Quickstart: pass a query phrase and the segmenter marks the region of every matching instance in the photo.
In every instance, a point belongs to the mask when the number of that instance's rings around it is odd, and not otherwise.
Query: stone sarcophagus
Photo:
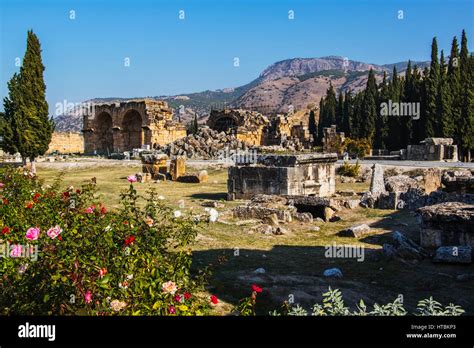
[[[228,200],[239,199],[248,199],[257,194],[282,195],[309,195],[323,197],[329,196],[335,193],[335,164],[338,156],[334,153],[315,153],[313,154],[287,155],[261,155],[257,157],[256,163],[238,163],[234,166],[229,168],[228,173]]]

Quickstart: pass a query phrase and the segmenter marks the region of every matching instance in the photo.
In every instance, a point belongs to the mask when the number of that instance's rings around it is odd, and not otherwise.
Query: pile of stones
[[[247,145],[243,142],[239,140],[232,134],[227,134],[224,132],[219,132],[208,127],[203,127],[195,134],[191,134],[186,137],[161,147],[159,150],[171,157],[178,156],[185,156],[189,159],[200,159],[204,160],[211,159],[226,159],[229,155],[229,151],[233,151],[240,150],[244,151],[248,149]]]

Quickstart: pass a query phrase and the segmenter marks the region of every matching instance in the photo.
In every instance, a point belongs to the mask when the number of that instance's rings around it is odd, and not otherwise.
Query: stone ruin
[[[458,245],[474,247],[474,205],[457,202],[447,202],[429,206],[423,207],[417,210],[421,222],[420,229],[421,246],[427,248],[437,248],[443,246],[449,246]]]
[[[139,182],[147,182],[151,180],[162,181],[169,180],[190,183],[200,183],[208,181],[208,173],[204,170],[194,173],[190,173],[186,172],[186,157],[182,156],[177,156],[169,160],[169,157],[165,154],[154,151],[155,152],[142,152],[140,156],[142,163],[142,172],[136,174],[137,178]],[[170,163],[168,171],[168,159]]]
[[[342,146],[340,146],[344,143],[345,137],[344,132],[337,132],[336,125],[332,125],[331,127],[327,127],[323,128],[323,137],[322,141],[323,145],[323,152],[327,152],[336,153],[340,156],[342,155]]]
[[[166,102],[146,99],[112,104],[95,105],[93,114],[85,115],[83,120],[84,150],[86,154],[107,154],[123,152],[146,147],[154,149],[186,136],[185,126],[173,120],[173,112]]]
[[[256,194],[279,195],[311,195],[321,197],[331,196],[335,191],[335,163],[337,160],[337,154],[315,154],[287,155],[261,155],[257,156],[256,163],[238,163],[228,169],[228,200],[241,199],[248,199]]]
[[[421,141],[419,145],[408,145],[407,150],[402,152],[402,159],[408,160],[421,161],[437,161],[456,162],[458,161],[457,150],[457,145],[453,145],[453,138],[426,138],[425,140]]]

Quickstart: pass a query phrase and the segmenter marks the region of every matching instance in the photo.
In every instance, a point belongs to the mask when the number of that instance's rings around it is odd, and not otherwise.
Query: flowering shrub
[[[201,295],[208,272],[203,269],[195,278],[190,275],[191,258],[190,243],[195,239],[197,232],[197,222],[184,216],[174,217],[173,210],[162,203],[152,190],[143,197],[139,196],[133,186],[134,181],[131,177],[129,189],[121,195],[121,209],[109,212],[97,197],[94,180],[77,189],[58,190],[62,182],[58,179],[52,186],[45,186],[38,178],[10,169],[0,175],[0,223],[2,255],[0,262],[0,314],[37,315],[64,314],[113,315],[205,315],[211,306],[211,301],[208,296]],[[138,202],[143,200],[145,205],[139,206]]]
[[[273,316],[287,315],[292,316],[306,316],[308,315],[319,316],[403,316],[408,314],[404,307],[402,297],[398,297],[391,303],[384,305],[374,304],[373,310],[369,311],[363,300],[360,300],[357,311],[351,311],[345,304],[339,289],[332,289],[329,287],[328,291],[323,294],[323,304],[315,304],[312,308],[311,314],[304,308],[297,304],[293,306],[285,303],[281,312],[275,311],[268,313]],[[419,301],[415,315],[426,316],[458,316],[465,312],[461,307],[451,303],[445,307],[431,297],[427,299]]]
[[[245,316],[255,316],[256,314],[255,305],[256,307],[257,295],[260,293],[262,293],[263,289],[254,283],[251,287],[252,292],[250,296],[246,298],[241,299],[238,304],[234,309],[234,310],[238,315]]]

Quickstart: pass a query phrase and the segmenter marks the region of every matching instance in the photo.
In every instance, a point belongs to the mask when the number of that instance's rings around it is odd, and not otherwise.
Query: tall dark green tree
[[[2,121],[2,128],[8,135],[2,143],[2,147],[8,150],[17,150],[22,157],[25,164],[26,158],[30,159],[32,172],[36,172],[35,163],[35,159],[46,152],[49,146],[54,128],[54,123],[48,114],[48,105],[45,98],[46,87],[43,77],[43,73],[45,69],[42,62],[40,42],[35,34],[30,30],[27,35],[27,46],[20,71],[19,75],[13,77],[9,85],[9,97],[5,99],[4,103],[5,111],[5,116]],[[14,142],[7,144],[10,141]]]
[[[337,101],[335,91],[331,82],[325,98],[321,100],[320,107],[320,115],[318,125],[318,137],[321,141],[323,137],[323,128],[336,124]]]
[[[471,161],[471,153],[474,148],[474,57],[468,53],[467,38],[465,31],[463,30],[461,39],[460,60],[461,90],[461,111],[459,127],[460,127],[460,131],[458,143],[460,150],[461,158],[466,161]]]
[[[458,126],[461,120],[461,90],[460,67],[459,50],[458,43],[456,35],[452,41],[451,49],[448,64],[447,76],[448,80],[451,99],[452,130],[452,135],[457,145],[460,135],[460,130]]]
[[[378,108],[377,116],[375,124],[375,134],[373,147],[377,149],[385,149],[388,136],[388,116],[380,114],[380,108],[383,103],[387,103],[389,99],[389,88],[387,80],[387,75],[384,71],[383,79],[379,86],[380,91],[378,100],[377,104]]]
[[[308,129],[314,140],[317,138],[317,128],[314,110],[311,110],[309,114],[308,125]]]
[[[439,126],[438,109],[439,102],[438,100],[439,96],[440,74],[440,70],[438,56],[438,50],[437,41],[436,37],[432,40],[431,53],[431,61],[428,79],[427,78],[426,85],[427,92],[426,109],[426,120],[425,129],[427,137],[434,137],[439,135]]]
[[[438,104],[438,116],[440,119],[440,130],[439,135],[443,137],[454,137],[454,127],[452,109],[452,101],[451,88],[445,59],[443,50],[441,50],[440,65],[440,81],[438,95],[439,93]]]
[[[345,134],[347,137],[351,137],[352,130],[351,128],[353,113],[353,99],[352,94],[350,90],[347,90],[344,97],[343,114],[342,130]]]
[[[375,133],[375,123],[377,115],[377,86],[374,73],[372,69],[369,72],[367,83],[367,86],[364,93],[363,106],[363,113],[365,116],[365,122],[361,126],[361,137],[367,139],[372,144],[374,139]]]

